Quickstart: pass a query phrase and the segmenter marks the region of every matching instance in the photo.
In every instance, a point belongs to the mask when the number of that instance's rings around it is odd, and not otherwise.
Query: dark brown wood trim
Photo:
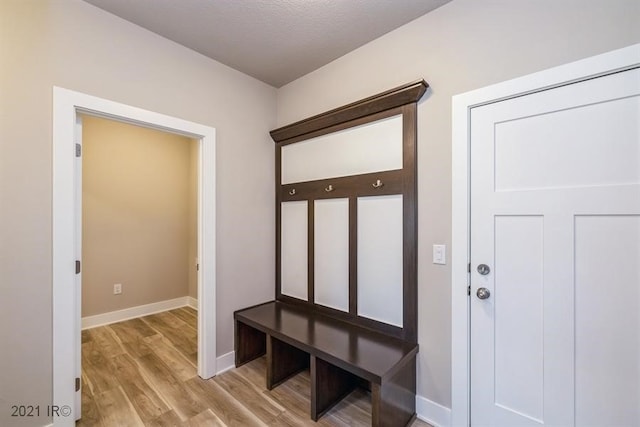
[[[418,80],[347,105],[274,130],[270,132],[271,137],[276,143],[305,134],[332,126],[410,103],[414,103],[418,101],[428,88],[428,84],[423,80]]]
[[[403,106],[403,169],[404,173],[403,192],[403,326],[404,340],[417,343],[417,328],[418,324],[417,317],[417,236],[418,230],[417,207],[417,179],[416,175],[417,149],[417,106],[415,103]]]
[[[308,278],[308,294],[307,298],[309,303],[315,303],[315,218],[315,200],[308,200],[308,229],[307,234],[308,246],[307,250],[308,254],[307,268]]]
[[[386,381],[380,384],[372,383],[372,427],[395,426],[409,426],[415,420],[416,414],[416,361],[413,357],[409,363],[405,365]]]
[[[308,133],[284,140],[277,144],[284,146],[310,139],[324,135],[333,133],[363,125],[381,120],[402,114],[402,106],[396,107],[370,115],[362,117]]]
[[[351,316],[357,316],[357,287],[357,276],[358,272],[357,267],[357,199],[356,195],[349,198],[349,312]]]
[[[275,150],[275,191],[276,195],[275,230],[276,230],[275,237],[276,263],[275,270],[276,298],[279,299],[281,295],[281,217],[281,205],[282,201],[281,182],[281,146],[276,145]]]
[[[266,334],[266,341],[267,368],[266,379],[267,390],[271,390],[276,386],[301,371],[309,367],[309,354],[274,337],[270,334]]]
[[[273,303],[273,301],[268,301],[260,303],[247,307],[237,310],[235,310],[233,315],[235,320],[238,316],[238,314],[240,314],[244,311]]]
[[[303,300],[283,294],[278,299],[278,301],[304,309],[311,310],[324,315],[330,316],[336,319],[374,331],[381,332],[390,336],[403,339],[404,335],[403,328],[395,326],[371,319],[351,314],[351,313],[324,306],[308,301]]]
[[[310,389],[311,419],[316,421],[352,391],[354,390],[358,383],[359,378],[353,374],[312,355],[310,366],[310,379],[311,385]]]
[[[282,185],[279,191],[280,201],[288,201],[309,200],[335,198],[346,198],[355,195],[359,197],[368,196],[399,194],[403,192],[404,182],[404,174],[403,170],[393,170],[350,176],[333,178]],[[379,179],[382,185],[379,187],[373,187]],[[330,185],[333,190],[327,191]]]
[[[311,302],[294,297],[285,294],[281,294],[277,299],[277,301],[284,303],[290,304],[296,306],[307,309],[315,309],[315,305]]]
[[[235,366],[238,367],[255,359],[265,354],[266,352],[266,337],[265,333],[248,326],[241,322],[234,320],[235,350]]]

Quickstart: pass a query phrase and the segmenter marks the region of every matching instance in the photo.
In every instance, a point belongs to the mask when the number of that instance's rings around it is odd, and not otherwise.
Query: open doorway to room
[[[82,140],[82,243],[82,283],[81,287],[82,337],[81,352],[82,424],[93,425],[111,417],[115,411],[148,423],[169,410],[166,403],[172,400],[162,395],[164,381],[187,381],[197,375],[197,326],[198,222],[197,218],[198,188],[198,140],[185,136],[99,117],[79,114]]]
[[[216,183],[215,128],[62,88],[53,87],[53,197],[52,201],[53,255],[53,400],[61,410],[53,413],[53,426],[75,426],[75,421],[83,414],[81,394],[82,375],[81,368],[81,289],[83,280],[82,223],[82,116],[99,117],[183,136],[197,141],[197,253],[199,268],[197,272],[197,360],[197,376],[192,377],[195,383],[216,375]],[[128,348],[142,356],[144,340],[134,340],[128,335],[124,341],[133,342]],[[126,317],[140,316],[139,305],[124,310]],[[130,360],[125,358],[118,367],[122,372],[131,372]],[[153,355],[147,355],[149,366],[154,369],[162,366]],[[120,319],[103,317],[101,321],[107,323],[122,319],[122,311],[115,310]],[[117,394],[102,396],[113,403],[123,396]],[[175,311],[172,315],[185,323],[191,313],[182,313],[182,320]],[[179,401],[185,393],[174,393],[174,400]],[[123,296],[130,287],[121,282]],[[157,387],[170,388],[172,384],[153,384]],[[159,310],[176,309],[166,306],[154,306]],[[155,347],[161,348],[164,341],[151,343]],[[101,376],[98,381],[113,380],[108,376]],[[112,252],[125,251],[120,244]],[[85,319],[85,326],[96,317]],[[145,227],[145,221],[139,221],[139,227]],[[109,287],[112,297],[114,288],[112,283]],[[173,339],[183,336],[173,333]],[[145,395],[140,395],[141,401],[145,401]],[[155,322],[157,326],[168,322],[163,322]],[[150,334],[143,339],[153,339]],[[148,304],[142,303],[142,307],[148,308]],[[133,386],[136,378],[130,378]],[[122,392],[124,387],[116,387]]]
[[[170,306],[157,304],[165,301],[197,308],[197,213],[198,141],[188,137],[98,117],[79,115],[82,119],[82,240],[83,284],[82,307],[83,329],[118,320],[117,315],[129,317]],[[115,313],[119,311],[149,305],[135,312]],[[114,313],[108,319],[105,313]]]

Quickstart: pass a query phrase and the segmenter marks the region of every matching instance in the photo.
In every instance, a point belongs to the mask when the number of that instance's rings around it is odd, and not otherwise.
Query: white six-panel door
[[[560,426],[640,426],[640,69],[634,69],[471,109],[471,426],[516,426],[547,425]],[[489,291],[486,300],[476,296],[481,287]],[[488,267],[481,275],[477,269],[482,263]]]

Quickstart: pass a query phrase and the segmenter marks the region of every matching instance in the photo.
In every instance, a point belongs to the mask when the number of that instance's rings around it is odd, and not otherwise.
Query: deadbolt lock
[[[490,268],[488,265],[484,264],[480,264],[477,268],[477,272],[481,275],[488,275],[490,272]]]

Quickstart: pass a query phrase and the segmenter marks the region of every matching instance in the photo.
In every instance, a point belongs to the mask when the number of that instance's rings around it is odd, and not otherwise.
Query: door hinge
[[[471,271],[471,265],[472,264],[468,263],[468,273],[472,272]]]
[[[80,378],[76,377],[75,380],[75,390],[76,392],[80,391],[80,384],[81,386]]]
[[[200,263],[196,264],[196,270],[199,271],[199,264]]]
[[[468,296],[470,296],[471,292],[471,288],[469,285],[467,291]]]
[[[80,260],[76,260],[75,263],[75,274],[79,274],[81,271],[81,262]]]
[[[77,143],[75,145],[75,156],[77,157],[81,157],[81,155],[82,149],[81,144]]]

